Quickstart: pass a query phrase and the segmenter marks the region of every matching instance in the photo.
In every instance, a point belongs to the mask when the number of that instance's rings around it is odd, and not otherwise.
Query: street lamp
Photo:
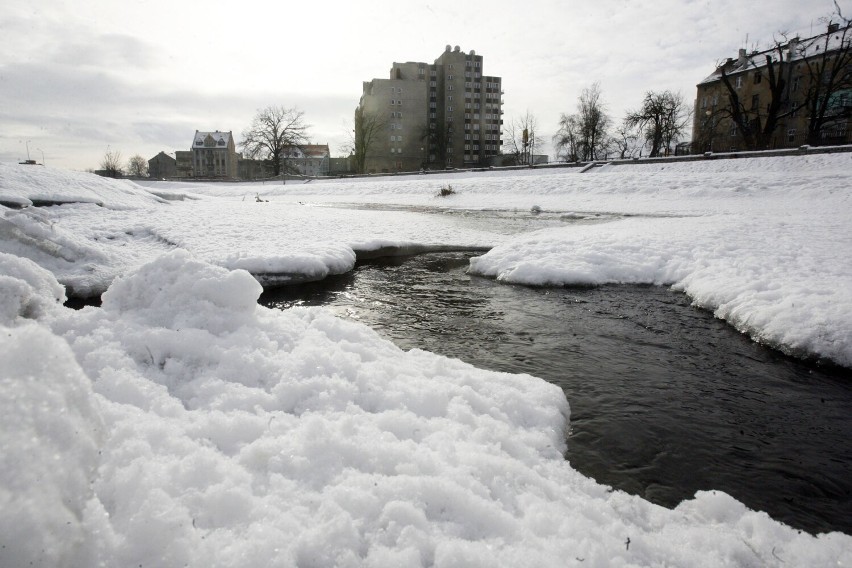
[[[44,152],[42,149],[38,148],[36,149],[41,152],[42,156],[42,164],[44,167],[45,163]]]

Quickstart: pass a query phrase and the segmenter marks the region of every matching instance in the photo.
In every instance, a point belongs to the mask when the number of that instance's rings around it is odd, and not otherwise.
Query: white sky
[[[560,113],[573,112],[581,89],[598,80],[611,114],[619,122],[626,110],[639,105],[646,90],[678,89],[692,102],[696,83],[712,72],[715,62],[735,55],[739,47],[767,46],[778,30],[805,35],[822,31],[820,18],[833,12],[831,0],[596,0],[578,1],[430,0],[415,2],[397,0],[302,2],[195,0],[34,0],[5,4],[0,15],[0,161],[15,161],[31,157],[52,166],[76,169],[97,168],[107,147],[121,152],[124,160],[137,153],[148,159],[160,151],[188,150],[195,130],[232,130],[238,141],[258,108],[273,104],[303,109],[314,143],[328,143],[333,155],[340,155],[365,80],[387,77],[393,61],[434,61],[449,43],[484,56],[485,73],[503,77],[506,122],[530,110],[538,119],[540,135],[549,140],[557,129]],[[852,14],[852,0],[839,2],[846,15]]]

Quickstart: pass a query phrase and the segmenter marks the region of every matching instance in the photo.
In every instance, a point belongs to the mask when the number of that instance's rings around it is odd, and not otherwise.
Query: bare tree
[[[691,113],[684,101],[683,95],[666,90],[661,92],[650,91],[646,93],[642,106],[638,109],[627,113],[624,123],[625,127],[638,129],[643,136],[645,141],[650,147],[650,157],[656,157],[671,150],[672,143],[678,140],[686,131],[690,122]]]
[[[309,125],[304,124],[304,113],[294,108],[286,108],[282,106],[269,106],[263,109],[258,110],[250,128],[244,131],[240,145],[247,156],[253,159],[262,159],[271,162],[272,174],[276,176],[281,174],[285,150],[294,147],[301,147],[308,143],[308,134]]]
[[[835,3],[835,13],[831,15],[841,20],[839,24],[832,23],[831,18],[823,19],[828,26],[828,33],[795,44],[795,50],[804,62],[808,76],[804,105],[809,114],[808,129],[808,143],[814,145],[822,144],[825,140],[832,141],[831,128],[836,125],[846,124],[848,117],[848,110],[852,103],[849,91],[852,87],[852,21],[843,17],[839,6]]]
[[[610,144],[612,148],[618,155],[621,160],[629,157],[633,157],[639,152],[642,145],[638,142],[639,136],[634,128],[627,127],[625,120],[620,126],[615,129],[610,137]]]
[[[750,59],[746,58],[741,71],[733,84],[726,65],[720,65],[721,80],[728,96],[728,105],[719,111],[731,119],[742,138],[746,148],[750,150],[760,150],[769,148],[772,137],[781,120],[796,111],[788,104],[787,89],[788,80],[792,63],[789,57],[783,57],[787,42],[777,38],[772,48],[762,53],[766,64],[758,69],[755,63],[750,63],[755,70],[754,81],[761,81],[766,77],[769,102],[763,104],[758,94],[753,95],[749,107],[740,97],[738,93],[739,87],[746,76],[745,72],[749,67]]]
[[[133,177],[148,177],[148,162],[141,155],[137,154],[129,159],[127,168],[128,174]]]
[[[122,161],[121,152],[117,150],[113,151],[108,147],[101,161],[100,168],[106,177],[119,178],[124,174],[121,166]]]
[[[553,139],[556,149],[558,157],[562,157],[565,161],[572,162],[578,161],[582,159],[581,129],[579,117],[575,114],[567,115],[562,113],[560,121],[560,127]]]
[[[609,142],[608,137],[608,130],[611,124],[611,119],[606,111],[599,83],[596,82],[582,91],[577,104],[577,112],[572,115],[562,114],[560,121],[560,129],[554,137],[554,142],[559,152],[566,156],[569,160],[595,160],[606,156]]]
[[[354,138],[352,142],[354,165],[357,173],[365,173],[367,159],[376,141],[387,125],[387,121],[376,113],[370,112],[360,106],[355,109],[355,127],[353,132]]]
[[[520,165],[533,165],[535,153],[535,149],[543,144],[543,140],[540,136],[536,135],[538,128],[537,119],[528,109],[525,114],[511,121],[508,126],[506,132],[507,136],[503,145],[504,153],[513,157],[515,164]]]

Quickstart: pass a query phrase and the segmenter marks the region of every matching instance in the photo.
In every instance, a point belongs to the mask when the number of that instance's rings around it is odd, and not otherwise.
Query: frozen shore
[[[641,281],[679,287],[700,304],[763,342],[852,364],[849,220],[849,154],[711,166],[642,166],[592,173],[473,174],[453,178],[455,197],[436,199],[435,179],[363,180],[252,188],[269,202],[247,200],[244,186],[157,187],[193,199],[167,200],[133,184],[47,169],[0,165],[0,202],[76,201],[59,207],[0,208],[0,339],[5,354],[0,375],[0,565],[437,566],[852,565],[852,537],[837,532],[815,536],[794,530],[720,492],[706,491],[670,510],[598,484],[576,472],[562,457],[570,411],[561,389],[533,377],[490,372],[423,351],[402,351],[363,325],[338,319],[321,309],[268,310],[256,304],[262,287],[247,273],[292,273],[317,278],[352,269],[356,251],[395,247],[479,247],[491,249],[472,262],[471,270],[510,282],[543,285]],[[535,204],[543,211],[591,218],[586,222],[528,232],[502,231],[467,216],[430,213],[423,209],[528,211]],[[103,306],[75,311],[62,306],[67,290],[103,294]],[[596,211],[621,215],[619,220],[592,222]],[[335,204],[379,205],[356,209]]]

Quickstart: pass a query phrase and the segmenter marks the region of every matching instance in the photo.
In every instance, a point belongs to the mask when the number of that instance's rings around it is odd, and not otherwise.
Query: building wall
[[[181,178],[188,178],[193,176],[193,153],[189,150],[175,152],[176,164],[176,177]]]
[[[424,165],[425,146],[423,138],[426,126],[426,64],[418,63],[393,63],[389,79],[375,79],[364,83],[360,105],[364,112],[377,117],[382,128],[372,142],[365,161],[366,172],[415,171]]]
[[[177,173],[176,164],[176,160],[163,152],[160,152],[154,157],[148,160],[149,177],[157,179],[164,179],[176,177]]]

